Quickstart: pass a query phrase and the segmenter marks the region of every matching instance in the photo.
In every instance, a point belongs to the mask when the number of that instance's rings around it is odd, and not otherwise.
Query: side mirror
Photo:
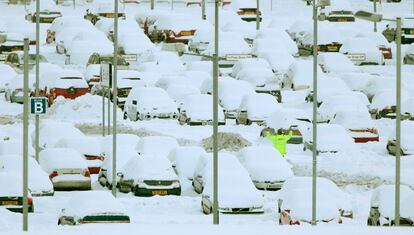
[[[133,105],[137,105],[137,101],[135,100],[133,100],[132,103]]]
[[[118,177],[123,178],[124,177],[123,173],[119,172],[117,174]]]

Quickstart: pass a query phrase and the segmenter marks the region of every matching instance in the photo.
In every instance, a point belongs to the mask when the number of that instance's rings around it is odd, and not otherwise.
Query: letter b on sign
[[[31,114],[44,114],[46,113],[47,105],[47,99],[44,97],[40,97],[36,98],[32,97],[30,100],[30,106]]]

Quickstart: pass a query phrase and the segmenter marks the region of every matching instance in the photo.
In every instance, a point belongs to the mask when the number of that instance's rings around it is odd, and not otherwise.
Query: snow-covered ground
[[[381,141],[355,145],[354,149],[334,154],[326,153],[318,155],[318,176],[326,177],[332,180],[352,198],[354,216],[353,220],[345,220],[344,224],[350,226],[332,227],[318,226],[318,228],[277,227],[279,216],[277,209],[278,192],[261,191],[264,199],[264,213],[259,215],[230,215],[220,214],[220,227],[211,226],[213,219],[212,215],[204,215],[200,206],[201,196],[195,193],[188,179],[180,179],[182,187],[182,196],[172,196],[136,197],[131,193],[127,194],[119,193],[117,198],[128,210],[131,220],[131,225],[83,225],[79,228],[57,227],[59,213],[70,197],[78,192],[56,192],[53,197],[34,197],[35,212],[29,215],[30,234],[84,234],[98,231],[102,233],[133,234],[141,232],[159,234],[165,233],[204,234],[249,234],[257,232],[268,234],[272,233],[295,234],[323,234],[327,233],[340,234],[410,234],[413,230],[401,229],[378,229],[364,228],[369,213],[371,192],[374,188],[382,184],[392,184],[395,179],[395,158],[387,153],[386,146],[388,140],[394,136],[395,119],[380,119],[375,121]],[[88,136],[100,136],[102,131],[102,97],[88,94],[74,100],[65,100],[59,97],[40,120],[58,120],[72,123]],[[192,145],[203,146],[203,140],[212,136],[212,127],[180,125],[177,120],[154,120],[134,122],[122,119],[122,111],[118,110],[118,133],[134,133],[139,136],[162,135],[175,137],[180,145]],[[311,21],[312,9],[300,0],[261,0],[261,6],[264,18],[262,24],[263,29],[273,20],[280,21],[280,29],[286,29],[295,21],[300,19]],[[296,176],[312,176],[312,153],[308,150],[303,152],[303,145],[288,145],[286,157]],[[261,127],[255,124],[249,126],[237,125],[234,120],[228,120],[225,126],[220,126],[218,131],[238,134],[251,145],[271,145],[268,140],[260,137]],[[22,105],[8,102],[0,95],[0,131],[5,127],[21,132]],[[50,45],[44,44],[48,25],[41,25],[41,52],[50,62],[83,72],[84,66],[65,65],[63,56],[56,53],[54,44]],[[403,0],[401,3],[382,3],[377,10],[388,17],[413,14],[413,1]],[[21,215],[0,211],[0,234],[18,234],[21,227]],[[0,3],[0,18],[12,29],[15,21],[23,21],[25,11],[23,6],[16,6]],[[283,91],[284,107],[302,109],[310,113],[313,104],[305,102],[303,92]],[[414,188],[414,157],[404,155],[401,159],[401,183]],[[166,3],[157,3],[156,8],[200,17],[201,11],[199,6],[195,5],[188,7],[181,3],[176,3],[172,6]],[[387,61],[385,66],[367,66],[362,68],[365,72],[386,74],[390,76],[395,76],[395,59]],[[60,7],[63,14],[82,18],[88,5],[77,1],[76,8],[65,6]],[[149,8],[148,3],[134,4],[125,4],[126,15],[132,17],[138,12]],[[352,8],[371,11],[372,2],[364,0],[350,0]],[[413,76],[413,66],[403,65],[403,79]],[[109,190],[98,183],[97,176],[93,175],[92,190]],[[372,23],[356,20],[357,27],[371,29]],[[207,19],[213,21],[213,6],[210,2],[207,6]],[[182,61],[197,60],[196,58],[182,56]],[[385,23],[378,23],[379,33],[385,28]],[[31,130],[33,130],[34,118],[30,117]],[[255,22],[249,24],[251,30],[255,30]],[[235,150],[237,146],[224,146],[222,147]],[[390,44],[395,56],[395,43]],[[33,45],[30,50],[35,50]]]

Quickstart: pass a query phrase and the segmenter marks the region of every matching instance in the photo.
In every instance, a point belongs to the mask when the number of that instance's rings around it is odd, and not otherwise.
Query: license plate
[[[2,205],[18,205],[18,202],[16,201],[2,201]]]
[[[345,18],[338,18],[337,21],[340,22],[347,22],[347,19]]]
[[[58,170],[59,175],[62,174],[79,174],[82,172],[78,169],[64,169],[62,170]]]
[[[193,35],[191,31],[181,31],[180,34],[182,36],[192,36]]]
[[[355,61],[364,61],[366,59],[365,54],[348,54],[347,56],[350,60]]]
[[[114,17],[114,13],[107,13],[103,15],[105,16],[103,17],[112,18]]]
[[[52,23],[54,19],[55,18],[44,18],[42,19],[43,23]]]
[[[167,190],[153,190],[152,193],[152,195],[167,195]]]
[[[338,47],[336,46],[327,46],[328,51],[332,52],[336,52],[338,49]]]

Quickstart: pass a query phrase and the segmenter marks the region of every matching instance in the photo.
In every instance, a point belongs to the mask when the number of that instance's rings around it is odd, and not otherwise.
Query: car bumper
[[[53,186],[55,191],[63,191],[82,190],[91,190],[91,182],[90,180],[88,181],[65,181],[53,182]]]
[[[279,190],[281,189],[284,182],[279,181],[271,182],[265,182],[253,181],[253,182],[257,189],[266,190]]]
[[[167,195],[177,195],[177,196],[181,195],[181,187],[175,188],[164,188],[164,189],[157,187],[156,189],[137,187],[139,186],[135,186],[134,189],[134,195],[137,196],[141,196],[146,197],[158,195],[162,196]]]

